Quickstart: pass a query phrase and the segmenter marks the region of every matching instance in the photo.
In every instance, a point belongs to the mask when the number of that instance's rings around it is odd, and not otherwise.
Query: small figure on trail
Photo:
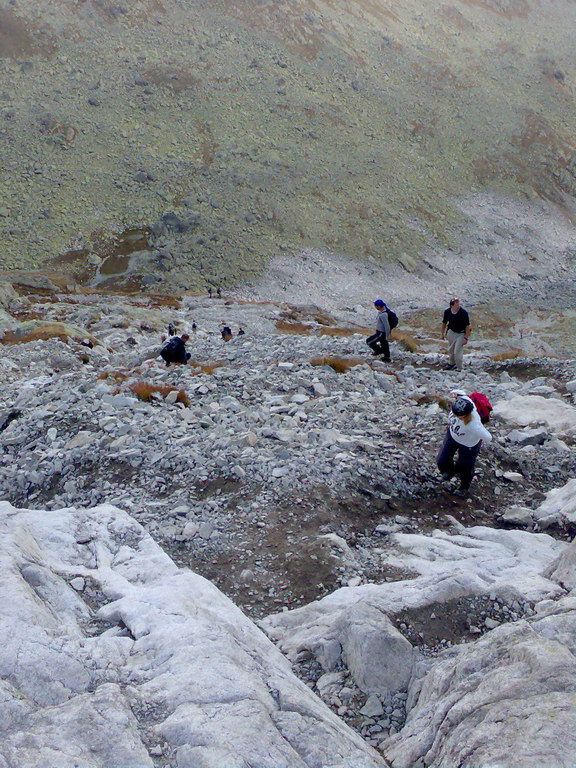
[[[240,327],[237,335],[240,336],[245,335],[245,331]]]
[[[452,370],[456,369],[461,372],[463,365],[463,357],[464,347],[468,342],[471,331],[470,319],[467,311],[461,307],[459,298],[455,297],[450,300],[450,306],[444,311],[441,338],[443,339],[448,338],[449,346],[448,350],[449,360],[445,370]]]
[[[217,297],[220,298],[222,297],[222,292],[220,287],[218,287],[217,290]]]
[[[231,340],[233,336],[232,337],[232,332],[230,327],[226,326],[224,326],[221,331],[221,335],[223,340],[227,342]]]
[[[195,321],[193,321],[192,324],[192,329],[193,333],[196,333],[197,329],[197,325]]]
[[[375,333],[366,339],[366,344],[373,350],[372,355],[384,355],[384,361],[389,363],[390,359],[389,341],[390,327],[386,305],[383,300],[377,299],[373,304],[378,311],[378,315]]]
[[[169,323],[168,326],[168,336],[171,337],[175,336],[176,334],[176,329],[174,324],[173,323]]]
[[[189,334],[184,334],[181,336],[175,336],[171,337],[161,350],[160,354],[166,363],[167,368],[171,363],[186,364],[192,355],[186,351],[185,343],[189,340]]]
[[[210,287],[208,287],[207,290],[209,297],[212,298],[212,288]]]
[[[437,465],[442,475],[443,480],[448,481],[458,474],[460,478],[460,487],[453,491],[454,495],[464,498],[468,497],[470,485],[474,474],[475,463],[482,444],[482,440],[492,441],[491,433],[483,426],[480,416],[472,399],[463,393],[455,392],[458,396],[452,405],[448,426],[443,444],[437,456]],[[454,457],[458,450],[458,460],[454,464]]]

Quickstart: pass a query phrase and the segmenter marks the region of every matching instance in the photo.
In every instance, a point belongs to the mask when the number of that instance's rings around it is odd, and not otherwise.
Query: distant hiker
[[[231,340],[233,336],[232,337],[232,332],[230,327],[226,326],[224,326],[221,331],[221,335],[223,340],[227,342]]]
[[[245,331],[240,327],[238,331],[238,336],[242,336],[245,335]]]
[[[197,330],[197,325],[194,320],[192,323],[192,330],[195,334]]]
[[[173,323],[169,323],[168,326],[168,336],[171,337],[172,337],[176,335],[176,329]]]
[[[463,355],[464,347],[468,342],[471,331],[470,319],[467,311],[461,307],[459,298],[455,297],[450,300],[450,306],[444,311],[441,338],[443,339],[448,338],[449,346],[448,350],[449,362],[445,369],[449,370],[456,369],[461,372],[463,365]]]
[[[366,339],[366,343],[373,351],[373,355],[377,355],[384,354],[384,362],[390,362],[390,356],[389,344],[390,328],[387,309],[385,302],[378,298],[373,304],[378,311],[378,315],[375,333]]]
[[[189,334],[184,334],[181,336],[175,336],[171,337],[161,350],[160,354],[166,363],[167,368],[172,363],[186,364],[192,355],[186,351],[185,343],[189,340]]]
[[[462,393],[453,393],[458,395],[451,408],[448,427],[443,444],[437,456],[437,465],[442,475],[443,480],[448,481],[458,474],[460,478],[460,487],[453,491],[454,495],[464,498],[468,496],[470,486],[474,473],[475,463],[482,444],[482,440],[490,441],[492,437],[486,428],[482,425],[480,416],[471,398]],[[454,464],[454,457],[458,450],[458,461]]]
[[[207,290],[209,297],[212,298],[212,288],[210,287],[208,287]]]
[[[220,298],[222,297],[222,292],[220,287],[218,287],[217,290],[217,297]]]

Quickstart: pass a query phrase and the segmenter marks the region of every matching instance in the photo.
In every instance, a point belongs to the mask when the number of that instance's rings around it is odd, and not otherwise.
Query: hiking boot
[[[389,363],[391,362],[391,358],[389,357],[384,357],[383,360],[384,362]]]
[[[455,476],[451,473],[445,472],[443,474],[442,472],[441,479],[443,481],[450,481]]]
[[[453,495],[463,499],[468,498],[469,494],[469,493],[468,489],[465,489],[459,488],[452,491]]]
[[[452,370],[456,369],[456,365],[454,364],[448,364],[444,366],[444,370]]]

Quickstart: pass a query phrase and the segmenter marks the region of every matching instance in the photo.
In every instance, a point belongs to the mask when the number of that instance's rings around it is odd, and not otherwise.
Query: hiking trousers
[[[366,344],[373,350],[375,354],[383,354],[385,359],[386,360],[390,360],[390,354],[389,343],[386,337],[386,334],[382,332],[377,332],[366,339]]]
[[[444,442],[437,456],[437,466],[441,473],[445,473],[452,476],[459,475],[462,490],[468,490],[470,486],[474,473],[475,463],[483,441],[479,441],[474,447],[467,447],[456,442],[452,437],[448,427],[445,437]],[[456,463],[454,463],[454,457],[458,450],[458,458]]]
[[[464,332],[457,333],[449,329],[447,332],[447,337],[449,344],[448,352],[449,358],[449,363],[457,368],[457,370],[462,370],[463,364],[463,358],[465,334]]]

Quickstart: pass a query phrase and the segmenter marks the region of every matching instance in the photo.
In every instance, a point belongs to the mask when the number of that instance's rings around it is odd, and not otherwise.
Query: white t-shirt
[[[452,438],[458,443],[466,447],[475,447],[480,440],[492,441],[492,436],[484,426],[481,421],[480,417],[475,406],[472,412],[472,417],[467,425],[460,419],[452,413],[450,413],[449,420],[449,427]],[[467,396],[457,393],[462,397],[472,402]]]

